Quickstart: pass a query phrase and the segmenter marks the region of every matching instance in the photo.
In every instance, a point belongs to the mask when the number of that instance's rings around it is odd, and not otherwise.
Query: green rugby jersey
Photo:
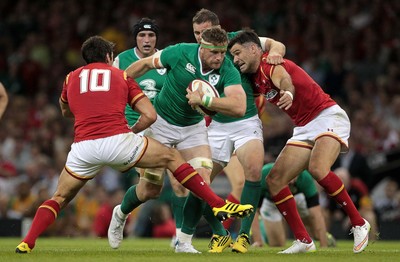
[[[240,74],[231,61],[227,59],[224,60],[221,66],[218,70],[213,70],[203,73],[201,68],[201,64],[199,56],[199,44],[189,43],[182,43],[167,47],[162,52],[160,58],[161,63],[167,70],[167,76],[163,87],[160,93],[154,101],[154,105],[158,114],[171,124],[178,126],[189,126],[199,122],[204,118],[197,111],[191,108],[186,97],[187,92],[186,89],[191,81],[195,79],[202,79],[211,83],[218,91],[224,97],[223,91],[226,86],[241,84]]]
[[[310,173],[306,170],[304,170],[297,178],[295,182],[295,183],[290,186],[290,189],[293,195],[300,193],[304,194],[306,198],[309,198],[317,194],[318,194],[317,188],[316,188],[314,180]],[[270,197],[269,191],[266,184],[266,178],[270,172],[273,166],[273,163],[269,163],[265,165],[264,165],[262,169],[261,188],[262,188],[261,197],[264,197],[270,200],[271,200],[271,195]]]
[[[135,79],[143,91],[143,92],[150,100],[153,104],[155,98],[160,91],[162,87],[166,77],[166,69],[155,69],[149,71],[142,76]],[[121,53],[116,57],[114,61],[113,66],[118,68],[124,70],[132,63],[140,60],[136,52],[136,48],[132,48]],[[135,111],[127,104],[125,111],[125,116],[130,126],[136,123],[137,119],[139,118],[140,114]]]
[[[220,113],[217,113],[214,117],[213,115],[213,120],[214,120],[221,123],[227,123],[237,121],[242,119],[246,119],[258,114],[258,112],[254,101],[253,88],[250,78],[246,75],[240,73],[241,77],[241,83],[247,97],[246,104],[246,112],[244,116],[240,118],[233,117],[224,115]],[[230,40],[240,32],[229,32],[228,35],[228,39]],[[228,52],[226,54],[226,58],[233,62],[233,58],[231,54]]]

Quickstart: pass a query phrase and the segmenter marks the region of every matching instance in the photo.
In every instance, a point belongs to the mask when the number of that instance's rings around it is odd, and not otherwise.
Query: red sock
[[[173,172],[174,177],[185,187],[201,198],[205,201],[212,207],[221,207],[225,204],[224,200],[216,195],[203,179],[192,166],[187,163],[184,163]]]
[[[38,208],[28,233],[23,240],[23,242],[27,243],[31,250],[35,246],[35,242],[38,237],[55,221],[60,210],[60,206],[56,201],[52,200],[47,200]]]
[[[226,220],[222,221],[222,224],[226,230],[230,230],[229,229],[231,226],[234,220],[234,218],[232,217]],[[229,194],[227,198],[228,201],[234,203],[239,204],[240,202],[239,200],[235,198],[232,194]]]
[[[359,213],[353,202],[348,194],[347,190],[344,187],[343,183],[337,176],[334,172],[330,171],[325,177],[318,182],[332,198],[334,198],[336,202],[340,205],[349,217],[352,225],[355,226],[362,226],[365,222]]]
[[[278,194],[272,197],[272,198],[280,212],[286,220],[293,233],[295,238],[305,243],[311,243],[312,241],[299,215],[294,198],[288,186],[284,187]]]

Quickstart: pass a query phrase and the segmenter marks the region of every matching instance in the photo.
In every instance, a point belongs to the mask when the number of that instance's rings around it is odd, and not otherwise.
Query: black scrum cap
[[[149,18],[143,18],[137,22],[133,27],[133,34],[136,40],[136,38],[138,33],[142,31],[153,31],[156,35],[157,39],[159,30],[158,26],[155,22],[155,21]]]

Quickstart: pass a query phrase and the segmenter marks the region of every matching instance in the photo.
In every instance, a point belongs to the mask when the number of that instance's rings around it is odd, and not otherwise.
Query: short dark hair
[[[159,28],[155,21],[147,17],[145,17],[141,19],[133,26],[132,32],[136,42],[136,38],[139,32],[144,31],[153,31],[156,35],[157,39],[158,38]]]
[[[219,44],[228,43],[228,37],[226,31],[218,26],[214,26],[204,30],[202,34],[202,39],[207,42],[211,43],[215,45]]]
[[[260,40],[258,36],[254,31],[254,30],[246,28],[239,32],[236,36],[231,39],[228,45],[228,50],[231,49],[234,44],[238,44],[242,45],[250,42],[255,44],[261,48],[262,48]]]
[[[81,49],[81,53],[83,58],[86,62],[87,64],[91,63],[100,62],[106,62],[106,58],[108,53],[110,56],[114,53],[113,52],[115,44],[107,40],[100,36],[92,36],[87,39],[82,45]]]
[[[210,23],[214,26],[220,25],[220,22],[218,16],[213,12],[207,9],[203,8],[202,9],[198,11],[195,15],[192,20],[192,24],[197,23],[195,24],[199,24],[207,22],[212,22]]]

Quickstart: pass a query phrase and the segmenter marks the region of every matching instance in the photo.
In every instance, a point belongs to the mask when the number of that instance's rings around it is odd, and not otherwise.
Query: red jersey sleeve
[[[285,111],[289,115],[296,126],[304,126],[312,120],[323,110],[336,104],[336,102],[329,97],[322,89],[305,71],[292,61],[284,59],[284,63],[280,65],[287,71],[291,78],[295,91],[292,107]],[[280,100],[280,89],[275,85],[271,79],[273,73],[277,66],[272,65],[267,63],[266,60],[268,53],[264,53],[262,57],[260,65],[257,71],[253,76],[253,80],[255,84],[256,91],[264,95],[268,102],[275,104]]]
[[[63,86],[60,98],[61,98],[61,101],[66,104],[68,103],[67,90],[67,88],[66,88],[69,78],[70,74],[68,74],[65,79],[63,83]]]
[[[136,81],[130,77],[127,77],[125,71],[124,74],[127,80],[129,90],[128,93],[128,100],[131,107],[134,108],[136,103],[141,99],[145,97],[145,95],[142,91],[140,87]]]

